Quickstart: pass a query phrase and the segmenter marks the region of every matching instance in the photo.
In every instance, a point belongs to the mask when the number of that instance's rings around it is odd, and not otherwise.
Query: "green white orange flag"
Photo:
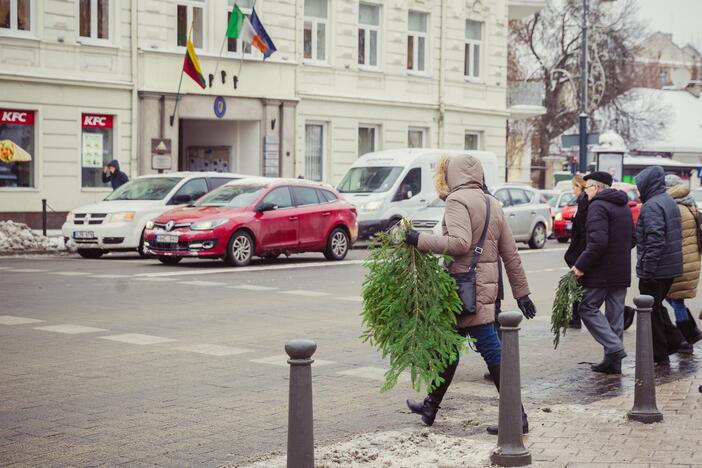
[[[276,51],[276,47],[270,38],[257,15],[255,9],[252,9],[251,15],[247,17],[239,8],[238,5],[235,5],[230,17],[226,35],[228,38],[237,39],[252,45],[262,52],[265,58],[269,57],[272,53]]]
[[[206,82],[198,59],[195,52],[194,46],[189,36],[187,42],[187,46],[183,66],[183,71],[195,81],[201,88],[206,89]]]

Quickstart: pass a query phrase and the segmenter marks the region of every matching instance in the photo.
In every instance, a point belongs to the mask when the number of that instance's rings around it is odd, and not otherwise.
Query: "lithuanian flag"
[[[206,89],[206,82],[198,59],[196,55],[194,47],[189,36],[187,40],[187,46],[183,66],[183,71],[195,81],[201,88]]]

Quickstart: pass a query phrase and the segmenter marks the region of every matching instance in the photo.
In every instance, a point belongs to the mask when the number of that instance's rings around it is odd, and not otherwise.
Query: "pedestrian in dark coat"
[[[680,212],[674,200],[666,191],[664,170],[659,166],[653,166],[645,169],[636,176],[636,184],[643,202],[636,230],[637,258],[636,272],[639,279],[639,289],[641,294],[651,295],[654,299],[653,310],[651,315],[654,359],[657,364],[669,364],[669,353],[692,353],[692,348],[685,340],[678,328],[673,325],[667,311],[662,303],[668,293],[675,278],[683,274],[682,231]]]
[[[120,163],[116,160],[111,160],[105,167],[103,171],[102,178],[103,183],[111,182],[113,190],[117,189],[119,187],[129,181],[128,177],[125,173],[120,170]]]
[[[611,188],[612,176],[605,172],[598,171],[585,176],[586,184],[586,192],[590,202],[588,209],[586,227],[587,237],[585,249],[576,260],[573,270],[585,288],[585,293],[579,309],[582,320],[594,339],[604,347],[604,358],[602,362],[591,367],[593,371],[611,374],[621,374],[621,361],[626,355],[623,341],[624,311],[626,292],[631,282],[631,251],[633,239],[633,221],[626,194],[622,191]],[[605,316],[599,311],[603,303],[605,304]]]
[[[576,197],[577,210],[572,219],[571,236],[569,246],[564,256],[564,260],[569,268],[572,268],[580,255],[585,250],[586,242],[586,225],[589,202],[587,195],[584,191],[586,182],[582,174],[576,174],[572,180],[573,192]],[[580,303],[573,303],[572,319],[569,324],[569,328],[580,329],[582,325],[579,313],[579,307]]]

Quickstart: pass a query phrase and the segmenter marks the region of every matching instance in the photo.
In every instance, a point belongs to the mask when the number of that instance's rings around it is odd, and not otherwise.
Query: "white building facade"
[[[32,154],[31,163],[0,163],[0,219],[25,219],[35,224],[43,198],[59,213],[102,198],[111,190],[100,181],[103,164],[116,158],[130,177],[160,170],[223,170],[255,175],[302,177],[336,183],[359,155],[374,150],[420,146],[494,151],[505,164],[507,18],[532,13],[544,5],[541,0],[361,0],[257,0],[256,11],[278,50],[265,61],[258,51],[226,37],[227,19],[235,3],[248,15],[254,0],[8,0],[0,3],[0,140],[11,139]],[[175,116],[174,111],[188,32],[193,41],[208,84],[204,90],[185,75]],[[151,158],[156,143],[168,139],[171,158]]]

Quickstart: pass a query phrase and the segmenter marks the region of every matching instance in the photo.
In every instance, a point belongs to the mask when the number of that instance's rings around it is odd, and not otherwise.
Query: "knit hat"
[[[592,180],[596,181],[608,186],[611,186],[613,182],[613,177],[609,173],[602,171],[596,171],[584,176],[584,181]]]
[[[675,186],[684,184],[684,182],[679,176],[672,174],[670,174],[665,176],[665,184],[666,188],[670,188]]]

